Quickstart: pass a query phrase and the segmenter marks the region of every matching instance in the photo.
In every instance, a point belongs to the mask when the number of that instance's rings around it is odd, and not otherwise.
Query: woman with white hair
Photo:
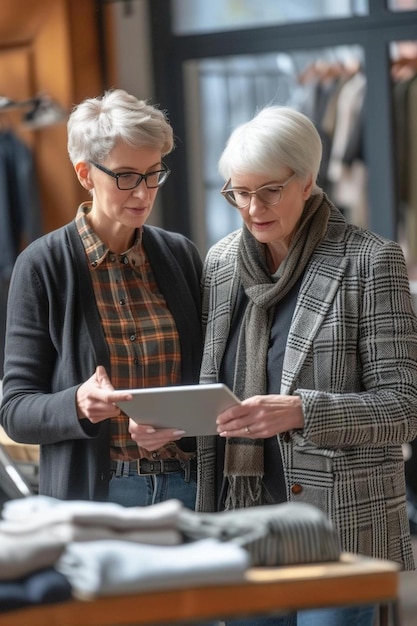
[[[127,506],[148,505],[173,497],[194,509],[196,486],[195,440],[172,428],[155,431],[149,427],[136,427],[115,405],[131,396],[116,389],[177,385],[198,382],[202,346],[200,292],[201,260],[195,246],[184,236],[146,225],[159,190],[171,172],[162,159],[174,148],[173,130],[164,112],[118,88],[97,98],[88,98],[73,109],[68,122],[68,152],[81,186],[91,194],[91,200],[81,204],[73,221],[29,245],[16,261],[9,291],[3,393],[0,421],[8,435],[17,442],[40,444],[40,472],[39,493],[62,499],[106,500]]]
[[[396,561],[406,569],[414,568],[406,506],[402,445],[417,436],[417,321],[413,311],[404,256],[398,244],[348,223],[316,183],[322,152],[318,131],[306,116],[289,108],[272,106],[264,109],[232,133],[220,159],[219,169],[226,182],[221,192],[231,207],[242,215],[242,227],[217,243],[208,253],[203,271],[203,319],[206,331],[200,382],[225,382],[243,402],[217,416],[218,436],[198,440],[199,483],[196,510],[215,511],[301,500],[323,509],[338,530],[343,551]],[[246,624],[341,626],[372,626],[374,606],[303,612],[280,618],[242,622]]]

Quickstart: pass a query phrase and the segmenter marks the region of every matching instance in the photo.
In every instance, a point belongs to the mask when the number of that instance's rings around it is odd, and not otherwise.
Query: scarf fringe
[[[225,510],[231,510],[250,507],[257,506],[262,504],[262,476],[228,476],[229,486],[228,492],[225,503]]]

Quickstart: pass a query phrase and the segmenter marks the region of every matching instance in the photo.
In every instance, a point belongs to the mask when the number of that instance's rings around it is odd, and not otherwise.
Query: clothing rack
[[[41,93],[34,97],[19,101],[5,96],[0,96],[0,114],[8,114],[13,111],[22,110],[22,118],[23,124],[26,128],[33,129],[50,126],[67,120],[67,114],[63,107],[47,94]]]

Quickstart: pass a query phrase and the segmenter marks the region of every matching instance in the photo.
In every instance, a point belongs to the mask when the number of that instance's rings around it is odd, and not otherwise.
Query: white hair
[[[67,124],[68,134],[68,141],[67,146],[70,159],[73,164],[82,161],[94,161],[101,162],[106,158],[119,139],[136,148],[150,147],[160,151],[163,157],[174,149],[173,130],[164,112],[142,100],[120,89],[106,91],[103,96],[95,98],[89,98],[74,107]]]
[[[269,106],[262,109],[249,121],[239,126],[231,133],[219,161],[219,172],[226,181],[234,174],[251,173],[264,174],[275,178],[277,171],[285,167],[289,168],[301,179],[306,179],[311,176],[316,192],[318,188],[316,183],[322,155],[322,143],[319,133],[310,119],[303,114],[288,107],[276,106]]]

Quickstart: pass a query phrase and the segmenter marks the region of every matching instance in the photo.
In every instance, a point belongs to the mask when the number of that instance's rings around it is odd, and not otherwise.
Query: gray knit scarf
[[[313,252],[326,233],[330,210],[330,204],[325,194],[321,192],[310,197],[305,206],[301,220],[295,233],[286,257],[279,268],[279,277],[277,281],[272,280],[266,262],[266,247],[255,239],[247,228],[243,226],[237,261],[237,272],[246,294],[248,302],[239,333],[233,389],[237,396],[242,399],[267,392],[267,362],[269,338],[275,305],[290,291],[304,271]],[[242,508],[262,504],[262,481],[264,470],[263,448],[264,439],[230,438],[226,440],[224,474],[229,483],[228,494],[225,505],[226,509]]]

